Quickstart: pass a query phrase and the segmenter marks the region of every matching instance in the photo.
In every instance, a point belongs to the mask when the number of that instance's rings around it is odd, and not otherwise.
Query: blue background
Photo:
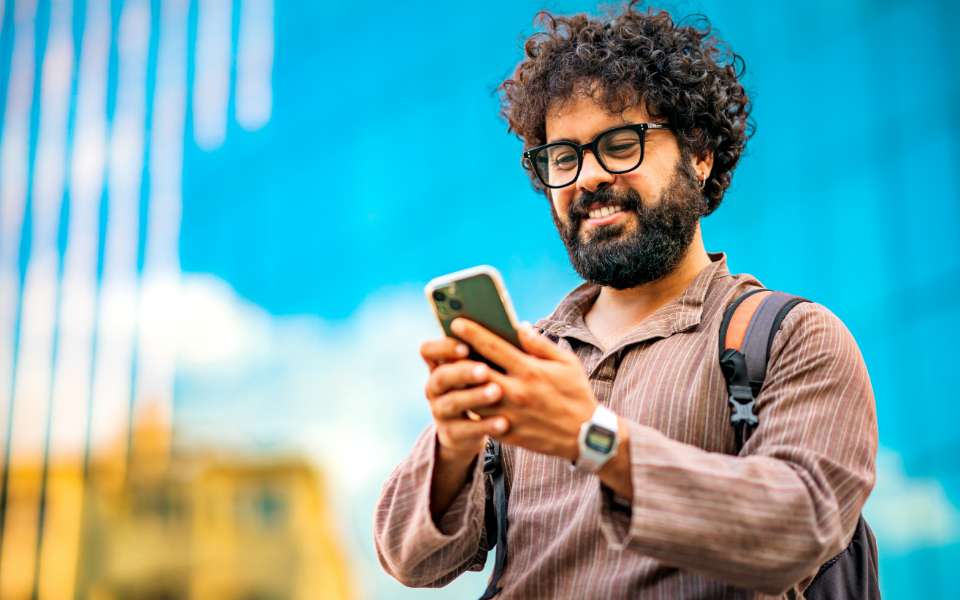
[[[348,340],[356,323],[381,322],[384,330],[372,342],[388,345],[390,298],[414,298],[426,279],[481,262],[501,269],[522,319],[533,320],[545,314],[577,280],[551,222],[545,199],[533,190],[519,164],[520,141],[506,132],[495,89],[522,56],[521,46],[537,9],[597,12],[589,2],[387,3],[375,7],[321,2],[279,2],[276,6],[272,115],[266,126],[251,133],[230,122],[225,144],[210,152],[185,139],[180,263],[185,276],[209,273],[229,285],[243,304],[257,307],[275,323],[297,324],[305,316],[324,325],[332,355],[343,349],[352,368],[391,389],[395,373],[368,358],[377,348],[353,348]],[[665,5],[677,16],[701,11],[746,63],[745,84],[751,94],[757,128],[719,210],[703,222],[707,249],[727,252],[732,270],[753,273],[767,285],[822,302],[843,319],[861,345],[875,387],[884,465],[866,513],[878,531],[885,598],[946,598],[958,581],[952,566],[960,562],[959,395],[951,377],[956,371],[960,282],[960,141],[960,43],[953,29],[960,12],[952,2],[820,2],[801,3],[677,2]],[[462,597],[484,587],[484,575],[468,574],[446,591],[407,591],[378,571],[373,555],[369,521],[379,482],[410,444],[429,418],[415,385],[404,389],[402,411],[386,393],[360,419],[374,431],[389,431],[400,443],[356,452],[388,453],[368,480],[348,492],[334,485],[331,493],[342,512],[341,530],[359,582],[370,597]],[[218,440],[222,433],[208,415],[219,412],[240,431],[255,431],[259,420],[287,405],[252,399],[244,406],[224,380],[190,372],[178,378],[177,427],[201,439]],[[306,422],[280,417],[275,429],[249,437],[267,448],[295,435]],[[12,44],[9,6],[0,43],[0,70],[8,71]],[[263,379],[292,370],[279,355],[264,358]],[[354,399],[346,395],[322,396],[315,400],[345,410]],[[469,161],[476,180],[463,180],[459,161]],[[420,334],[433,335],[425,307]],[[388,423],[376,416],[380,409],[399,418]],[[327,419],[322,409],[306,418]]]

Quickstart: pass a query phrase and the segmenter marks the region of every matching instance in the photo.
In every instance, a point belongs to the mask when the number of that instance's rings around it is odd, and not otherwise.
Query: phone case
[[[434,278],[425,286],[425,294],[446,336],[457,337],[450,331],[450,323],[457,317],[465,317],[482,325],[519,348],[520,344],[516,331],[517,321],[508,293],[497,270],[487,264]],[[489,363],[491,362],[471,351],[471,359]]]

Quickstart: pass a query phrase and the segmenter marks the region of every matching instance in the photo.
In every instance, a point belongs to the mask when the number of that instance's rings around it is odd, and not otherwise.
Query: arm
[[[405,585],[413,587],[438,587],[447,584],[466,570],[482,570],[488,548],[484,529],[485,501],[488,495],[480,460],[469,462],[463,472],[464,479],[455,490],[450,482],[444,493],[450,496],[445,509],[432,514],[430,498],[437,486],[433,483],[434,474],[438,471],[436,429],[432,424],[421,434],[411,453],[394,471],[385,483],[375,511],[374,538],[379,561],[385,570]]]
[[[408,587],[443,586],[464,571],[482,569],[489,546],[486,542],[485,523],[489,493],[482,462],[478,458],[485,446],[488,435],[503,432],[508,425],[502,416],[476,420],[466,417],[466,411],[499,402],[499,395],[486,384],[490,369],[480,363],[464,360],[468,353],[466,347],[449,338],[425,342],[421,347],[421,353],[430,371],[425,393],[435,422],[421,434],[408,458],[397,467],[384,485],[375,513],[375,544],[379,560],[386,571]]]
[[[616,511],[608,494],[603,494],[601,528],[612,547],[628,550],[745,587],[778,594],[809,575],[846,545],[874,482],[877,433],[874,400],[865,366],[856,344],[842,323],[822,306],[807,304],[793,309],[773,345],[766,385],[758,399],[760,424],[738,456],[713,453],[669,439],[657,431],[622,418],[628,441],[600,473],[601,481],[621,497],[632,499],[630,512]]]

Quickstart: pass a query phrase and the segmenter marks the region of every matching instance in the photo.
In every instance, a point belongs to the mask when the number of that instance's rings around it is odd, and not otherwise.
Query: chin
[[[601,243],[620,240],[633,232],[635,229],[628,224],[613,224],[601,226],[588,231],[581,230],[580,238],[581,244]]]

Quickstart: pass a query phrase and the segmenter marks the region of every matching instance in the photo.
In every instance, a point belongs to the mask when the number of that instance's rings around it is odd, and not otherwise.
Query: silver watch
[[[607,408],[598,405],[591,419],[582,424],[579,436],[579,457],[574,466],[578,469],[593,473],[599,471],[608,460],[615,455],[619,445],[620,437],[618,433],[618,419],[616,414]]]

